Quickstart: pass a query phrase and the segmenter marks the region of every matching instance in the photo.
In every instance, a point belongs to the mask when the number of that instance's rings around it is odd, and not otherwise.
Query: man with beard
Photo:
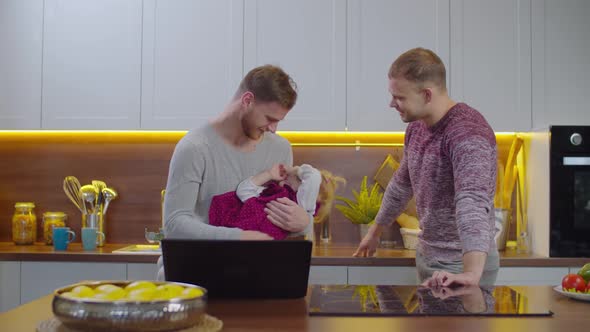
[[[249,177],[271,168],[275,164],[282,164],[292,166],[293,158],[290,143],[275,133],[279,121],[283,120],[296,101],[297,95],[295,84],[289,76],[280,67],[266,65],[252,69],[244,78],[232,99],[222,113],[205,126],[189,131],[176,145],[170,164],[164,204],[165,232],[166,238],[189,239],[262,240],[273,239],[268,235],[261,232],[209,225],[208,217],[212,196],[235,190],[240,182]],[[265,210],[268,219],[277,226],[291,233],[312,234],[312,217],[298,204],[286,197],[269,202]],[[160,257],[158,279],[163,280],[164,276]]]
[[[494,132],[481,114],[467,104],[453,101],[447,93],[445,65],[433,51],[417,48],[406,52],[395,60],[388,73],[389,88],[392,98],[390,106],[398,111],[402,121],[409,123],[405,135],[403,160],[386,189],[381,207],[375,221],[353,255],[364,257],[374,255],[380,235],[403,211],[411,197],[415,195],[420,227],[416,257],[418,278],[424,285],[448,287],[452,284],[469,285],[494,285],[499,267],[498,251],[494,239],[494,198],[496,179],[497,149]]]

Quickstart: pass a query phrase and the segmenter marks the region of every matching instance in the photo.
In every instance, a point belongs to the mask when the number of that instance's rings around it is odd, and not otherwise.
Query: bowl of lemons
[[[69,328],[87,331],[93,330],[114,331],[171,331],[188,328],[198,324],[206,308],[207,292],[204,288],[191,284],[175,282],[143,281],[89,281],[71,285],[55,290],[52,305],[52,309],[55,316],[64,325]]]

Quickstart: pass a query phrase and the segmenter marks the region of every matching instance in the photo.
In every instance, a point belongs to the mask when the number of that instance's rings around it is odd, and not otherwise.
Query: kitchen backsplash
[[[183,133],[179,132],[103,132],[23,133],[0,133],[0,242],[11,242],[11,221],[15,202],[35,202],[37,219],[38,241],[42,241],[41,216],[46,211],[64,211],[68,216],[67,225],[79,234],[81,222],[81,214],[65,195],[62,186],[64,178],[69,175],[75,175],[83,185],[94,180],[102,180],[117,191],[120,196],[110,204],[105,227],[108,243],[145,243],[144,229],[156,230],[161,226],[160,192],[165,187],[169,161],[176,143]],[[387,144],[375,143],[374,138],[361,141],[356,145],[322,143],[329,142],[338,135],[326,133],[320,138],[304,134],[284,133],[293,144],[294,164],[308,163],[320,169],[326,169],[346,179],[347,185],[339,189],[337,194],[352,198],[351,189],[358,190],[363,177],[368,176],[369,184],[373,184],[373,177],[389,153],[399,161],[403,148],[387,140],[403,141],[403,135],[399,134],[393,138],[386,135],[379,139]],[[334,208],[330,218],[333,243],[356,244],[360,239],[359,226],[353,224]],[[500,134],[498,138],[500,160],[505,162],[514,134]],[[398,246],[402,245],[396,222],[391,235]],[[372,140],[373,144],[363,145],[362,142]],[[317,145],[312,141],[316,139],[320,141]]]

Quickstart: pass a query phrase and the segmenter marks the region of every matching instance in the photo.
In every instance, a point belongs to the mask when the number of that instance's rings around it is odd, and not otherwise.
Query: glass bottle
[[[43,236],[45,244],[49,245],[53,245],[53,227],[64,227],[67,219],[67,215],[63,212],[44,212],[43,215]]]
[[[37,234],[37,222],[35,212],[34,213],[35,204],[31,202],[17,202],[15,205],[15,211],[12,220],[12,238],[15,244],[20,245],[27,245],[32,244],[35,242]]]

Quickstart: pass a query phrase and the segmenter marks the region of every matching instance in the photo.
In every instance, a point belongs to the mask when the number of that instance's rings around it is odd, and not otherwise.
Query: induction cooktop
[[[419,286],[361,285],[313,285],[309,305],[309,316],[316,316],[553,316],[552,312],[547,308],[531,303],[526,296],[507,286],[447,288],[433,289]]]

